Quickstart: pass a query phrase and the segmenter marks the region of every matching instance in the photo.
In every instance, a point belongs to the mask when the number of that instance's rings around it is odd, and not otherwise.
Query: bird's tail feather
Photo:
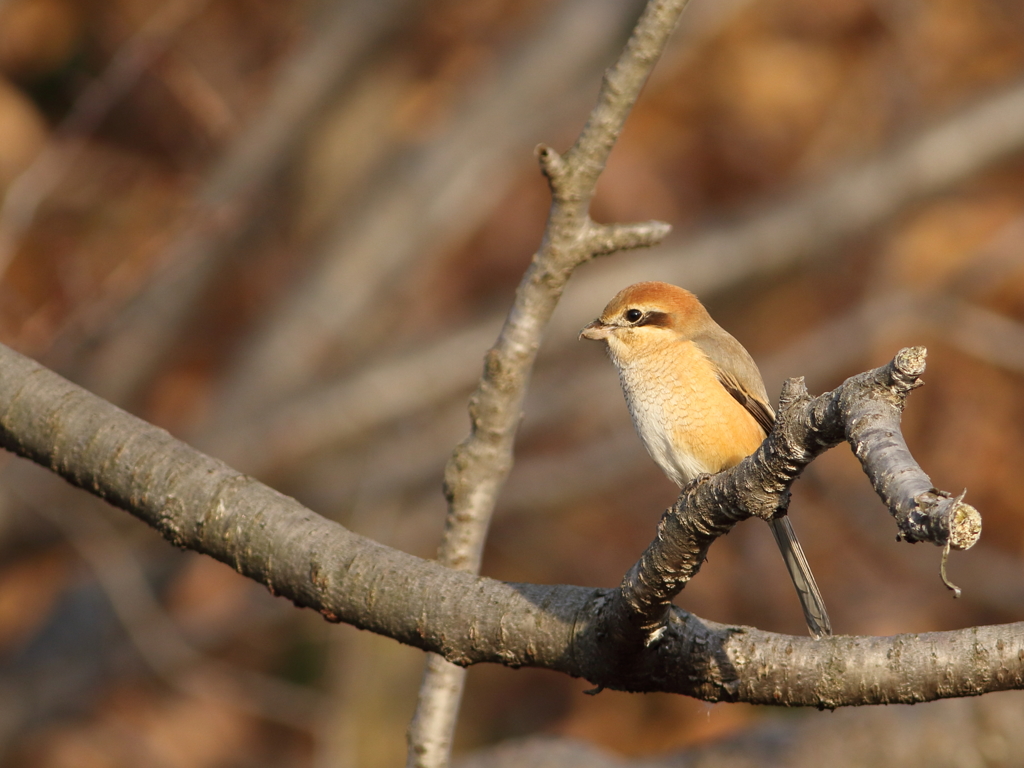
[[[831,626],[821,594],[818,588],[806,558],[788,517],[782,516],[772,519],[769,523],[799,597],[810,634],[816,639],[832,634]]]

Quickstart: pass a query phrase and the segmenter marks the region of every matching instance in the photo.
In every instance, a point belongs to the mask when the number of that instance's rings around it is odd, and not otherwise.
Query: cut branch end
[[[918,378],[924,374],[926,366],[927,349],[923,346],[915,346],[901,349],[896,355],[893,361],[893,370],[896,377],[902,380],[908,388],[915,388],[924,384]]]
[[[962,501],[966,489],[955,501],[950,514],[949,543],[952,549],[963,550],[971,548],[980,537],[982,526],[982,517],[976,508]]]

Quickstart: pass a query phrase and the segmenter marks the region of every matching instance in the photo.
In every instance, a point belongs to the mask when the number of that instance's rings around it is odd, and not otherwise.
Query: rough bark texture
[[[832,392],[811,399],[801,379],[787,381],[776,426],[760,449],[734,471],[698,479],[684,489],[675,505],[664,514],[655,540],[626,576],[620,589],[631,620],[622,626],[633,626],[650,635],[664,623],[670,601],[698,571],[712,543],[737,523],[754,515],[767,520],[787,510],[791,484],[814,458],[844,439],[848,440],[876,490],[897,522],[899,539],[911,542],[929,541],[940,546],[952,541],[957,549],[970,548],[981,534],[981,516],[972,506],[935,487],[911,455],[900,430],[900,419],[907,394],[922,384],[926,353],[923,347],[905,348],[887,366],[852,377]]]
[[[121,507],[158,530],[173,544],[211,555],[301,606],[316,609],[331,621],[343,621],[440,655],[461,666],[484,662],[548,668],[588,679],[599,686],[638,691],[671,691],[709,700],[826,707],[927,700],[1024,687],[1024,623],[885,638],[838,636],[819,641],[714,624],[675,608],[662,609],[667,618],[658,639],[645,643],[617,629],[635,617],[619,590],[503,583],[446,568],[362,538],[85,391],[29,359],[0,346],[0,445],[52,469],[70,482]],[[896,362],[852,379],[831,393],[810,400],[791,391],[777,430],[755,456],[735,468],[687,488],[679,505],[714,502],[692,517],[725,529],[738,510],[766,510],[760,479],[772,475],[771,467],[804,463],[844,434],[840,403],[859,401],[848,394],[870,380],[883,387],[900,365]]]

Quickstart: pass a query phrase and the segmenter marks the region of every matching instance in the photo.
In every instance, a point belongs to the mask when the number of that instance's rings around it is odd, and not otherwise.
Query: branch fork
[[[977,627],[950,632],[884,637],[833,636],[827,642],[717,624],[669,606],[667,602],[688,577],[669,560],[664,581],[644,568],[635,569],[639,598],[650,574],[656,622],[646,634],[637,627],[646,617],[627,603],[622,589],[504,583],[447,568],[367,540],[94,396],[0,344],[0,446],[46,466],[70,482],[132,513],[177,545],[212,556],[299,606],[436,654],[430,663],[441,669],[442,656],[459,665],[490,663],[548,668],[618,690],[674,692],[705,700],[826,707],[920,701],[1024,688],[1024,624]],[[737,468],[685,489],[682,500],[720,502],[733,483],[745,482],[755,490],[768,464],[757,454]],[[663,526],[665,546],[684,546],[671,528],[686,524],[710,541],[716,532],[700,528],[700,517],[668,516]],[[711,513],[728,530],[732,517],[749,518],[749,490],[736,502],[743,509]],[[458,685],[433,702],[445,710],[458,693]],[[813,416],[816,397],[794,410]],[[655,550],[644,557],[656,563]],[[772,436],[782,444],[785,432]]]
[[[609,255],[619,251],[652,247],[661,243],[671,230],[671,225],[665,222],[654,220],[642,222],[611,224],[602,224],[592,221],[587,210],[594,189],[580,183],[578,164],[574,165],[550,147],[540,144],[535,151],[542,172],[548,181],[555,209],[563,216],[582,217],[583,221],[575,235],[583,239],[577,248],[578,258],[573,268],[597,256]]]
[[[908,393],[922,384],[926,351],[922,346],[902,349],[889,364],[851,378],[832,391],[811,399],[801,379],[789,379],[783,390],[777,424],[758,451],[735,467],[713,476],[702,476],[684,488],[675,504],[661,517],[656,538],[626,575],[614,603],[615,608],[604,613],[614,636],[627,643],[648,642],[662,632],[671,615],[670,602],[699,570],[712,543],[748,517],[770,518],[788,509],[790,486],[812,460],[845,439],[849,442],[873,486],[897,523],[898,539],[913,543],[927,540],[938,546],[968,549],[977,541],[981,530],[981,515],[959,497],[937,489],[913,458],[900,431],[900,418]]]

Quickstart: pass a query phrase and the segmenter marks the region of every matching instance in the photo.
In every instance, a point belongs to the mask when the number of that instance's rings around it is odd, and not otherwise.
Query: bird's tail
[[[823,600],[801,546],[787,515],[772,519],[769,523],[799,597],[810,634],[816,639],[832,634],[831,626]]]

